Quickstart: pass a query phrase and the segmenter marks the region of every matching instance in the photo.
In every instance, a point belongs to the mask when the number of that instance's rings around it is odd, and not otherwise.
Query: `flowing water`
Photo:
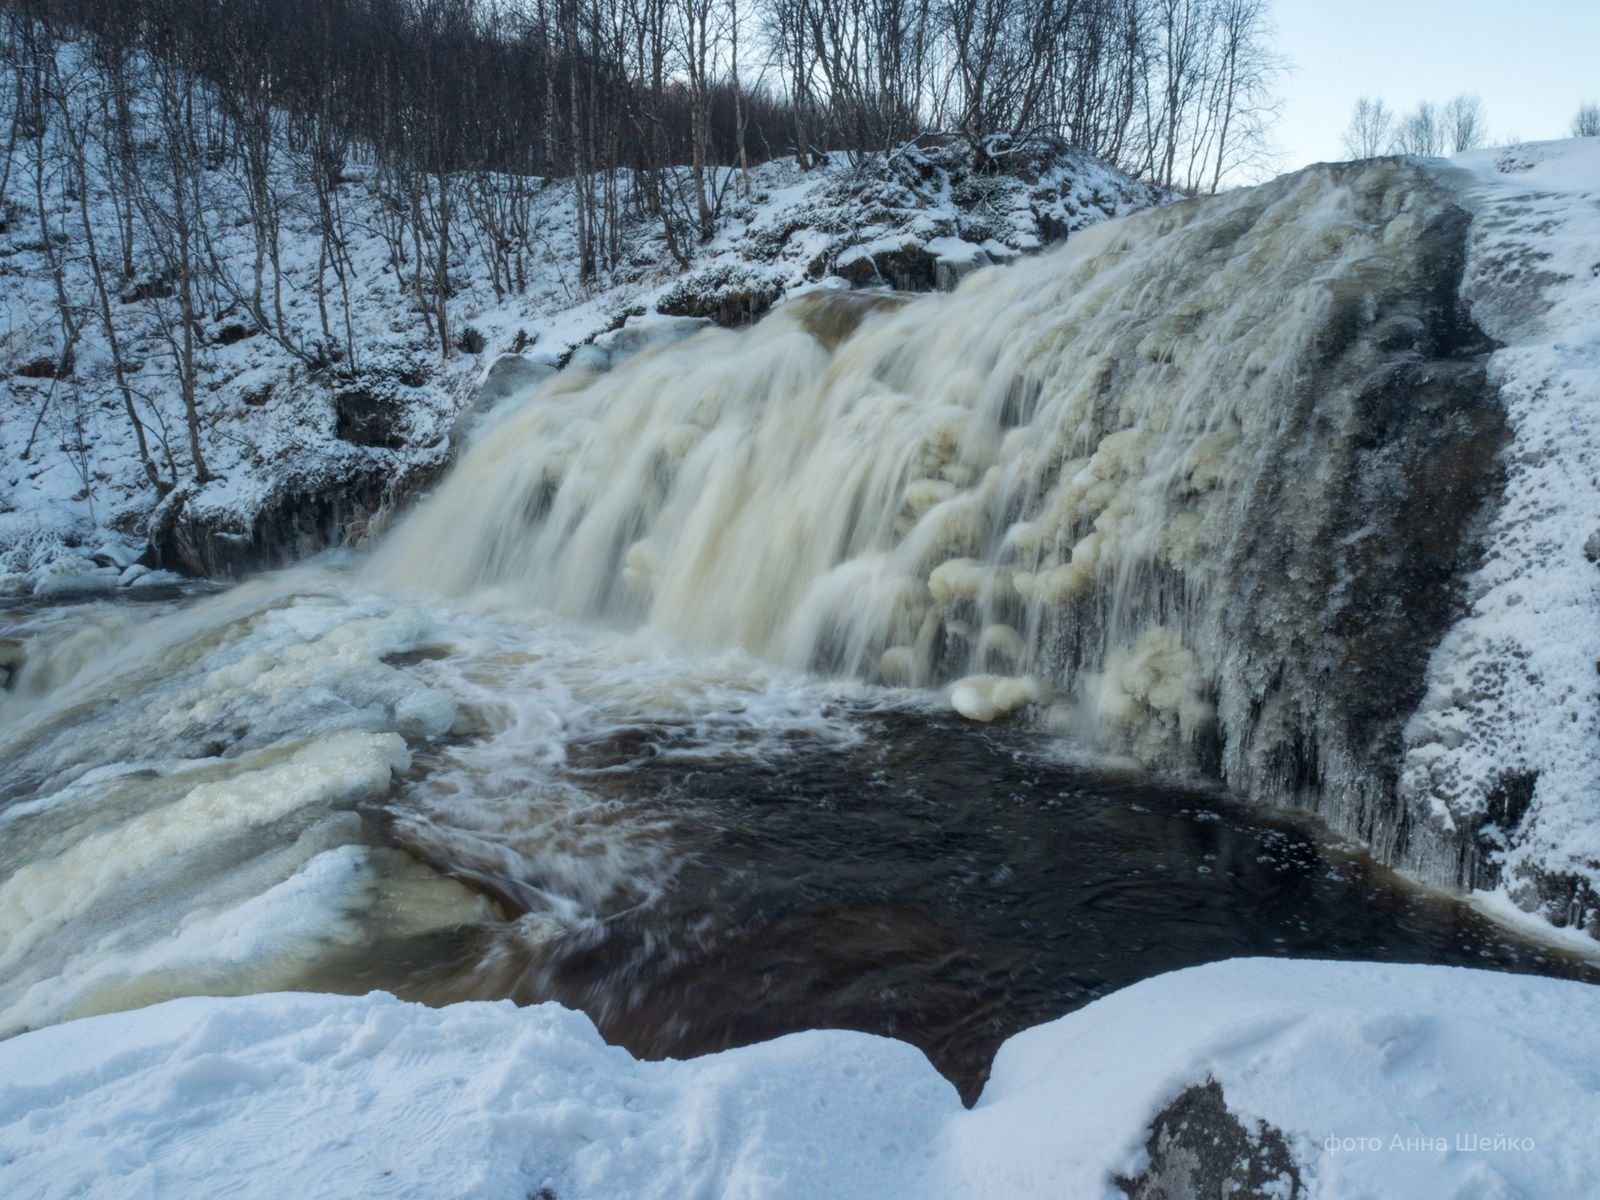
[[[1418,167],[1308,171],[1265,189],[1104,227],[1037,261],[973,277],[948,298],[810,297],[751,330],[647,352],[607,376],[569,371],[490,417],[450,477],[369,556],[296,568],[213,595],[0,610],[22,659],[0,700],[0,1033],[182,994],[380,987],[436,1003],[468,998],[557,999],[590,1012],[608,1036],[644,1054],[681,1056],[817,1025],[865,1028],[914,1041],[971,1097],[1003,1037],[1156,972],[1234,955],[1267,954],[1461,963],[1600,979],[1590,961],[1520,939],[1453,898],[1406,883],[1324,828],[1260,803],[1326,797],[1379,845],[1401,727],[1484,491],[1499,433],[1482,390],[1482,340],[1454,314],[1447,277],[1466,217]],[[1446,460],[1452,486],[1418,507],[1414,489],[1437,483]]]
[[[1450,621],[1453,581],[1470,564],[1473,524],[1494,497],[1504,416],[1484,373],[1489,344],[1464,314],[1458,295],[1470,215],[1440,181],[1418,165],[1394,161],[1310,169],[1265,186],[1099,225],[1043,258],[970,276],[955,294],[910,302],[821,294],[787,306],[747,334],[711,331],[602,375],[569,372],[491,426],[431,501],[379,549],[377,576],[463,595],[497,588],[544,612],[658,628],[698,645],[741,647],[773,663],[894,684],[951,684],[955,708],[982,721],[1025,707],[1057,731],[1167,769],[1205,772],[1258,799],[1314,807],[1337,826],[1432,877],[1455,881],[1458,844],[1408,846],[1432,833],[1425,797],[1393,805],[1404,720],[1423,696],[1427,657]]]
[[[975,726],[926,693],[835,681],[769,666],[741,651],[695,652],[660,636],[528,615],[499,597],[443,604],[375,591],[347,569],[302,568],[195,602],[61,607],[5,614],[31,654],[7,707],[0,815],[0,1033],[184,994],[282,989],[385,990],[434,1003],[473,998],[557,999],[590,1012],[608,1036],[642,1054],[683,1056],[819,1025],[861,1028],[911,1039],[971,1097],[1004,1036],[1157,972],[1242,953],[1463,963],[1600,979],[1596,967],[1509,934],[1457,900],[1411,886],[1313,826],[1105,757],[1071,755],[1057,736],[1017,725]]]

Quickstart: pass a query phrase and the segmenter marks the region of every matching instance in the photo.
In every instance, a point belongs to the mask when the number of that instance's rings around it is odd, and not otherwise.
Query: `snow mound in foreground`
[[[508,1002],[430,1009],[377,994],[362,998],[293,994],[184,1000],[40,1030],[0,1044],[0,1193],[9,1196],[227,1196],[606,1197],[1055,1198],[1118,1195],[1110,1174],[1140,1169],[1149,1120],[1187,1085],[1216,1078],[1234,1112],[1281,1128],[1311,1196],[1573,1196],[1600,1174],[1600,989],[1576,983],[1448,968],[1255,959],[1212,964],[1151,979],[1006,1042],[978,1107],[963,1111],[952,1088],[908,1045],[859,1033],[815,1031],[685,1062],[641,1062],[603,1043],[585,1017],[552,1004],[519,1010]]]

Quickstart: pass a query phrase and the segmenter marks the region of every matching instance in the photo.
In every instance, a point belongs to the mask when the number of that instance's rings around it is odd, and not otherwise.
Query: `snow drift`
[[[641,1062],[602,1042],[586,1018],[555,1005],[461,1004],[437,1011],[376,994],[363,999],[292,994],[229,1000],[193,999],[54,1027],[0,1043],[0,1191],[33,1197],[174,1195],[612,1198],[710,1197],[1016,1200],[1120,1196],[1112,1178],[1152,1168],[1144,1143],[1151,1118],[1191,1086],[1214,1080],[1245,1130],[1273,1129],[1290,1161],[1254,1195],[1496,1197],[1577,1195],[1600,1171],[1593,1131],[1600,1120],[1600,991],[1580,984],[1447,968],[1252,959],[1225,962],[1151,979],[1014,1038],[1002,1048],[984,1096],[970,1112],[914,1049],[895,1041],[847,1032],[810,1032],[686,1062]]]

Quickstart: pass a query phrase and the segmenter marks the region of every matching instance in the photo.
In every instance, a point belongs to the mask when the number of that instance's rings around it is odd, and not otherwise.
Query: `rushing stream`
[[[448,604],[376,593],[345,569],[313,567],[201,599],[7,611],[4,627],[25,637],[30,658],[5,703],[0,851],[0,1027],[7,1031],[176,995],[303,987],[356,992],[377,987],[436,1003],[468,998],[557,999],[590,1012],[608,1036],[643,1054],[681,1056],[807,1027],[847,1025],[912,1040],[971,1097],[1004,1036],[1161,970],[1247,953],[1461,963],[1600,978],[1596,968],[1512,936],[1458,901],[1411,886],[1312,827],[1113,760],[1068,757],[1059,739],[1026,728],[965,723],[921,692],[828,681],[763,665],[742,652],[691,653],[662,637],[524,615],[494,599]]]

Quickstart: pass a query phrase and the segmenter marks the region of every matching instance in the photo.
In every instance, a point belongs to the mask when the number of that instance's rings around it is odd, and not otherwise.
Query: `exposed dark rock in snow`
[[[835,273],[857,287],[886,286],[898,291],[919,292],[936,290],[938,283],[936,269],[937,257],[915,238],[908,237],[885,244],[855,248],[840,256],[835,266]]]
[[[288,485],[252,507],[250,524],[242,526],[228,509],[193,512],[185,492],[175,493],[158,513],[151,530],[147,565],[188,575],[210,578],[235,578],[290,563],[333,546],[357,544],[376,529],[406,497],[435,480],[444,469],[445,461],[441,454],[432,465],[374,460],[336,478],[309,479]]]
[[[256,335],[259,331],[245,324],[237,322],[230,322],[220,326],[212,332],[211,339],[216,345],[225,346],[230,346]]]
[[[382,394],[367,387],[356,387],[338,393],[334,399],[336,415],[336,435],[341,439],[357,445],[397,449],[405,445],[404,425],[406,414],[403,402],[391,394]]]
[[[10,689],[21,669],[25,660],[24,644],[16,639],[0,639],[0,690]]]
[[[64,361],[59,355],[55,356],[42,355],[16,366],[15,375],[20,378],[38,380],[56,380],[70,377],[73,367],[72,357],[68,355]]]
[[[1132,1200],[1298,1200],[1305,1195],[1300,1168],[1291,1155],[1282,1132],[1267,1123],[1253,1120],[1248,1125],[1228,1108],[1221,1085],[1210,1079],[1205,1084],[1189,1086],[1154,1118],[1146,1148],[1150,1163],[1137,1176],[1116,1178],[1115,1183]]]
[[[766,313],[783,294],[784,286],[777,277],[754,267],[735,264],[719,264],[708,269],[687,275],[658,298],[656,306],[661,313],[682,317],[705,318],[725,327],[736,328],[753,323]]]

